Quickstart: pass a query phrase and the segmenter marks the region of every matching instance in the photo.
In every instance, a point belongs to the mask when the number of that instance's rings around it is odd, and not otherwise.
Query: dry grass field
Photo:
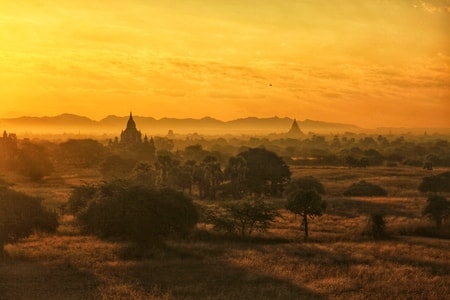
[[[104,241],[80,234],[69,216],[64,217],[56,235],[36,234],[18,243],[6,245],[7,257],[0,262],[0,299],[443,299],[450,294],[450,240],[414,236],[412,228],[432,225],[420,215],[427,198],[416,191],[421,179],[431,172],[420,169],[398,167],[357,169],[335,168],[292,168],[294,176],[313,175],[326,186],[327,212],[321,217],[310,222],[310,242],[304,243],[299,219],[284,210],[285,199],[271,199],[283,215],[268,231],[249,239],[222,236],[209,231],[205,225],[199,224],[198,231],[185,241],[169,241],[164,248],[150,251],[137,260],[130,245],[111,241]],[[43,197],[47,205],[54,207],[67,200],[71,185],[84,177],[77,174],[67,177],[54,178],[37,186],[18,182],[14,188]],[[385,211],[387,219],[387,230],[391,235],[390,240],[374,241],[361,234],[371,211]],[[388,189],[389,196],[377,198],[351,198],[342,196],[344,190],[353,183],[363,179]],[[84,174],[89,180],[96,177],[92,174]],[[446,170],[436,170],[434,174]]]

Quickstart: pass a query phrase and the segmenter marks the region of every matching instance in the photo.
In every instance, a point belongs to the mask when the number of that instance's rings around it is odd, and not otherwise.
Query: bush
[[[152,243],[157,244],[172,235],[183,236],[195,227],[198,219],[197,212],[191,199],[181,193],[171,189],[157,190],[141,186],[130,186],[121,182],[114,181],[102,185],[92,200],[88,203],[87,207],[78,214],[77,218],[86,232],[105,238],[117,238],[133,242],[141,246],[148,246]]]
[[[387,191],[377,185],[369,183],[365,181],[360,181],[360,182],[352,184],[344,193],[345,196],[387,196]]]
[[[234,201],[223,206],[221,210],[207,212],[206,222],[212,223],[214,227],[214,230],[229,233],[237,233],[241,235],[250,237],[255,230],[265,232],[276,217],[280,216],[274,207],[259,198],[254,199],[250,199],[239,201]]]
[[[46,149],[42,146],[28,142],[22,144],[22,146],[17,155],[15,163],[15,168],[18,173],[28,178],[32,181],[37,181],[41,180],[45,176],[50,175],[54,168],[54,167],[47,153]]]
[[[424,177],[421,183],[418,188],[420,192],[431,192],[435,193],[442,192],[450,192],[450,171],[448,171],[443,173],[433,176]]]
[[[367,227],[364,233],[374,238],[375,239],[380,239],[387,238],[388,236],[386,231],[386,227],[385,214],[382,212],[376,212],[371,214],[370,214]]]
[[[90,184],[84,184],[74,188],[68,201],[64,206],[64,210],[69,213],[76,214],[86,207],[90,200],[93,199],[97,191],[97,186]]]
[[[34,230],[38,230],[46,232],[54,232],[58,226],[58,221],[56,213],[46,210],[41,204],[41,200],[38,198],[32,197],[23,193],[15,191],[5,187],[0,187],[0,257],[3,253],[3,248],[4,244],[15,241],[21,238],[29,236]]]
[[[445,197],[438,195],[433,195],[427,198],[427,204],[422,213],[424,216],[428,216],[431,219],[436,223],[436,228],[439,229],[441,228],[443,220],[445,220],[450,214],[450,203]]]

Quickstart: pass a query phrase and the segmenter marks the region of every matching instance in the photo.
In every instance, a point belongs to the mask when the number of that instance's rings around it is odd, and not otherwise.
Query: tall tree
[[[240,199],[244,194],[246,189],[245,182],[247,178],[247,174],[248,170],[246,160],[241,156],[237,156],[229,158],[228,164],[225,170],[224,174],[227,179],[230,180],[231,193],[234,199]]]
[[[263,148],[252,148],[238,154],[238,156],[243,158],[246,162],[247,169],[247,176],[245,182],[249,192],[259,195],[264,193],[273,196],[278,196],[282,194],[285,185],[289,182],[291,174],[289,168],[282,158],[276,154]]]
[[[309,234],[308,221],[308,217],[312,218],[315,216],[321,216],[323,211],[326,209],[326,203],[319,194],[324,192],[323,185],[316,179],[312,177],[303,177],[292,180],[286,190],[288,200],[286,208],[295,214],[302,216],[302,225],[304,226],[305,240],[307,242]]]

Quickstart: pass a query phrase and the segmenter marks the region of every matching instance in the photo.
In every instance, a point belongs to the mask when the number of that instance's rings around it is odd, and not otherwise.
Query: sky
[[[338,0],[334,1],[316,0],[116,0],[12,1],[0,0],[0,118],[24,116],[50,116],[65,113],[79,114],[98,120],[110,115],[124,116],[130,114],[155,117],[198,118],[208,116],[225,121],[249,116],[264,117],[275,116],[356,124],[365,128],[388,127],[450,127],[450,0]]]

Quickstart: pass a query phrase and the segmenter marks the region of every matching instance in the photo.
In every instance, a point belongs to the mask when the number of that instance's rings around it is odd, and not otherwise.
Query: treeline
[[[236,168],[243,167],[239,161],[250,149],[263,149],[273,153],[282,158],[285,163],[291,165],[324,165],[358,167],[365,167],[386,165],[392,167],[403,165],[429,168],[450,166],[450,142],[442,137],[426,136],[376,136],[349,134],[334,136],[323,136],[311,134],[300,140],[296,139],[241,138],[235,137],[207,139],[197,135],[192,135],[182,139],[170,139],[166,137],[156,137],[131,146],[126,146],[115,140],[72,139],[58,143],[54,142],[24,139],[20,140],[15,135],[4,133],[0,140],[0,169],[14,171],[35,181],[39,180],[48,175],[55,169],[82,168],[98,169],[105,178],[119,178],[134,175],[157,186],[172,187],[197,193],[202,198],[214,198],[216,193],[232,194],[234,198],[239,197],[238,182],[243,179],[232,179]],[[222,191],[217,190],[217,186],[227,182],[232,183],[227,191],[226,186],[221,187]]]

